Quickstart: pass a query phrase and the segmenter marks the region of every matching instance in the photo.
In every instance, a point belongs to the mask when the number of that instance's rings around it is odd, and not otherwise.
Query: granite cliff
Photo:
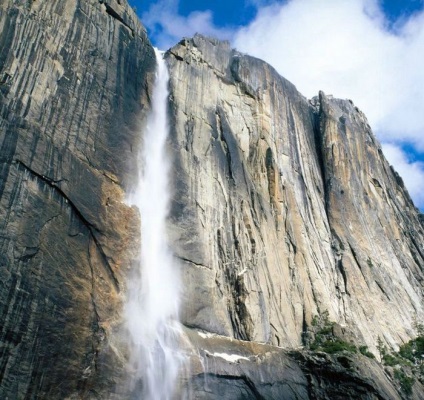
[[[294,87],[264,62],[231,50],[228,44],[197,36],[182,42],[167,53],[171,73],[172,103],[176,173],[176,197],[173,215],[176,254],[186,263],[187,283],[187,305],[183,310],[183,317],[188,325],[240,339],[294,347],[302,344],[302,335],[314,316],[328,310],[330,319],[344,326],[355,339],[374,349],[379,335],[392,346],[413,336],[413,319],[422,320],[423,230],[419,216],[399,178],[386,161],[364,115],[349,101],[333,99],[322,94],[309,102]],[[189,281],[201,283],[201,292]]]
[[[337,342],[368,348],[379,359],[382,347],[393,350],[417,336],[417,322],[423,321],[424,235],[422,221],[400,178],[386,160],[364,116],[351,101],[334,99],[323,93],[309,101],[267,63],[232,50],[228,43],[198,36],[182,41],[164,55],[171,75],[169,113],[172,128],[169,144],[174,164],[172,205],[168,228],[176,257],[180,260],[184,290],[180,317],[185,328],[186,348],[192,355],[192,366],[182,385],[190,388],[193,398],[324,399],[352,398],[375,399],[422,398],[424,389],[417,379],[409,392],[402,389],[393,369],[359,353],[341,350],[330,355],[315,346],[324,332]],[[127,350],[121,324],[127,274],[137,257],[139,214],[123,201],[136,176],[136,155],[145,118],[149,110],[155,60],[146,32],[125,0],[51,1],[3,0],[0,4],[0,317],[0,398],[21,399],[131,399],[124,386]]]
[[[185,289],[181,320],[187,327],[243,341],[266,343],[277,347],[296,348],[310,344],[314,339],[313,320],[324,314],[335,323],[336,336],[347,342],[366,347],[378,356],[377,344],[382,343],[394,349],[416,336],[416,321],[423,321],[423,230],[419,212],[414,206],[399,176],[388,163],[363,114],[350,100],[338,100],[324,94],[308,101],[270,66],[260,60],[233,51],[228,44],[197,35],[192,39],[185,39],[166,53],[171,77],[172,144],[175,156],[175,195],[171,225],[175,252],[183,264]],[[360,397],[359,393],[348,395],[342,390],[340,396]],[[268,381],[281,381],[277,374]],[[268,392],[264,398],[274,398]],[[393,398],[386,393],[382,398]]]
[[[0,2],[0,222],[0,313],[1,317],[0,350],[0,399],[63,399],[75,394],[88,397],[114,386],[119,363],[110,335],[120,318],[125,271],[130,263],[138,230],[137,213],[123,204],[124,189],[134,174],[135,154],[132,149],[138,142],[140,121],[147,110],[149,86],[155,67],[154,54],[145,31],[125,1],[43,1],[9,0]]]

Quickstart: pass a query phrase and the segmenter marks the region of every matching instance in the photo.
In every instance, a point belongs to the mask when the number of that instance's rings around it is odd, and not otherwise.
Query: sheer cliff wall
[[[123,362],[114,351],[111,334],[120,318],[125,272],[134,254],[138,230],[136,212],[123,204],[124,192],[135,172],[135,158],[141,120],[147,109],[149,84],[155,68],[154,54],[145,31],[125,1],[70,0],[46,1],[6,0],[0,2],[0,353],[0,399],[65,398],[70,395],[87,396],[111,391]]]
[[[424,260],[424,238],[418,210],[414,206],[399,177],[389,165],[363,114],[349,101],[333,99],[320,92],[319,98],[308,101],[270,66],[259,60],[232,50],[228,43],[216,41],[197,35],[178,44],[167,52],[171,78],[171,108],[176,171],[172,226],[176,253],[184,265],[185,299],[182,312],[183,322],[189,326],[239,339],[295,347],[305,343],[308,328],[314,316],[328,312],[330,320],[337,322],[346,338],[375,350],[379,336],[393,348],[415,335],[414,321],[423,319],[422,283]]]
[[[424,260],[424,235],[420,217],[398,175],[388,164],[363,114],[349,101],[337,100],[323,94],[309,101],[266,63],[232,50],[228,44],[197,35],[174,46],[165,56],[171,74],[169,112],[172,130],[169,144],[174,163],[174,182],[169,231],[176,257],[180,260],[184,290],[181,317],[192,354],[191,374],[184,377],[196,398],[356,398],[400,398],[398,390],[377,362],[358,355],[317,355],[299,348],[309,342],[313,317],[328,314],[339,337],[375,351],[378,337],[393,349],[416,335],[414,321],[423,321],[422,285]],[[33,399],[62,399],[67,398],[120,399],[129,397],[122,385],[128,350],[121,334],[122,312],[127,272],[138,256],[139,220],[137,211],[125,205],[124,197],[137,175],[136,162],[143,122],[148,111],[155,63],[153,51],[144,30],[125,0],[50,1],[1,0],[0,8],[0,398]],[[416,383],[418,396],[424,389]]]

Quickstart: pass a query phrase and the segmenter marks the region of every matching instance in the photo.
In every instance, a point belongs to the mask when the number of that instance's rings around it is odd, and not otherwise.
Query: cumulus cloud
[[[144,24],[149,30],[151,35],[154,39],[157,47],[163,49],[167,49],[175,44],[184,37],[191,37],[196,33],[200,33],[221,39],[229,39],[233,36],[234,32],[231,28],[225,28],[217,27],[213,21],[213,15],[210,10],[202,11],[193,11],[187,16],[183,16],[178,13],[178,0],[162,0],[152,4],[148,11],[142,15],[142,20]]]
[[[424,209],[424,200],[419,194],[423,187],[421,178],[424,168],[422,163],[410,163],[407,156],[398,147],[406,143],[412,144],[418,152],[424,152],[424,12],[401,18],[393,24],[389,23],[381,9],[379,0],[286,0],[278,2],[271,0],[246,0],[248,4],[255,5],[258,11],[254,20],[248,26],[236,28],[222,28],[214,25],[212,11],[195,11],[184,17],[178,13],[178,0],[159,0],[141,17],[158,47],[165,49],[173,45],[185,36],[191,36],[197,32],[223,39],[228,39],[239,50],[263,59],[271,64],[285,77],[295,84],[301,93],[308,97],[316,96],[320,89],[337,97],[352,99],[366,114],[374,131],[382,142],[396,144],[383,148],[389,149],[392,163],[402,176],[406,173],[418,179],[404,179],[413,198],[420,207]]]
[[[315,95],[321,89],[338,97],[351,98],[367,115],[372,125],[382,140],[403,140],[415,143],[420,149],[424,151],[424,113],[422,109],[424,98],[424,13],[415,14],[394,31],[388,29],[388,24],[374,0],[293,0],[286,4],[262,8],[253,22],[237,33],[234,42],[238,49],[266,60],[283,75],[294,83],[302,93],[309,97]]]
[[[418,161],[413,161],[409,159],[406,153],[402,151],[402,149],[395,145],[386,143],[387,144],[383,144],[383,151],[390,164],[392,164],[403,179],[406,186],[410,194],[417,206],[424,207],[424,162]]]
[[[352,99],[365,113],[380,140],[397,144],[410,143],[419,151],[424,152],[424,12],[417,13],[392,25],[386,19],[376,0],[292,0],[283,4],[274,4],[260,9],[254,21],[236,33],[233,43],[240,50],[265,60],[275,67],[281,74],[294,83],[301,92],[308,97],[312,97],[322,90],[337,97]],[[397,147],[384,146],[390,153],[392,163],[402,176],[407,173],[406,184],[417,204],[424,208],[424,200],[420,194],[423,189],[424,164],[420,163],[408,164],[408,157]]]

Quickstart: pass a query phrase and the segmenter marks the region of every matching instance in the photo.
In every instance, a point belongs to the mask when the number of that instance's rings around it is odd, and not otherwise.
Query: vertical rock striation
[[[364,115],[351,102],[328,98],[321,92],[319,98],[320,109],[319,114],[320,120],[319,141],[321,148],[325,193],[326,213],[332,233],[335,265],[343,278],[340,282],[341,293],[340,314],[343,324],[354,326],[358,339],[372,347],[379,336],[393,348],[415,335],[414,323],[423,320],[423,297],[424,233],[418,211],[414,206],[399,176],[384,158],[381,147],[373,135]]]
[[[278,346],[295,347],[306,343],[308,329],[314,316],[328,311],[330,320],[341,325],[340,333],[347,339],[376,351],[378,336],[393,348],[415,335],[413,322],[423,318],[422,280],[424,234],[418,213],[398,176],[387,162],[362,113],[349,101],[333,99],[324,95],[309,101],[266,63],[230,49],[229,44],[198,36],[186,39],[167,52],[171,78],[173,133],[173,144],[176,156],[175,197],[173,208],[173,237],[178,256],[184,264],[185,296],[182,317],[186,326],[242,340],[263,342]]]
[[[199,36],[183,40],[165,54],[170,72],[171,151],[174,156],[174,192],[169,229],[176,255],[182,263],[184,294],[181,319],[193,360],[187,385],[198,399],[229,398],[329,398],[398,399],[402,396],[377,362],[358,355],[312,353],[298,349],[313,339],[312,320],[327,313],[335,336],[376,351],[377,340],[394,349],[416,335],[414,321],[423,321],[424,236],[422,217],[414,206],[398,174],[388,164],[362,113],[350,102],[323,95],[308,101],[269,65],[231,49],[228,43]],[[141,123],[148,111],[155,59],[145,32],[125,0],[49,1],[3,0],[0,9],[0,398],[37,399],[89,398],[118,399],[129,397],[123,386],[123,367],[128,358],[120,331],[126,272],[138,254],[138,219],[136,211],[124,204],[124,192],[137,174],[135,166]],[[417,381],[414,399],[423,389]]]
[[[144,29],[125,0],[88,0],[46,1],[4,0],[0,5],[0,325],[0,398],[26,399],[106,397],[118,378],[122,365],[111,334],[119,322],[124,273],[134,253],[137,230],[133,210],[123,204],[124,189],[136,174],[132,163],[135,159],[138,131],[148,98],[149,83],[155,67],[154,55]]]

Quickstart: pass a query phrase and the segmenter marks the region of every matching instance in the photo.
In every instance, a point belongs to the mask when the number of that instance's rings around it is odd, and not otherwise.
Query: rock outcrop
[[[282,399],[287,400],[294,399],[402,399],[391,379],[386,375],[378,362],[356,354],[340,354],[332,356],[324,353],[315,353],[304,351],[288,351],[278,347],[256,342],[239,341],[225,337],[190,331],[187,334],[195,348],[200,349],[199,360],[192,361],[192,374],[190,381],[192,395],[196,399]],[[421,391],[424,387],[417,386]]]
[[[367,346],[378,357],[377,342],[393,349],[417,335],[415,321],[423,321],[424,235],[421,215],[412,203],[400,177],[387,162],[363,114],[350,102],[323,95],[308,101],[269,65],[231,49],[228,43],[199,36],[183,40],[165,54],[170,71],[170,149],[174,159],[174,192],[169,227],[174,251],[181,264],[184,291],[181,316],[192,364],[181,386],[197,399],[309,399],[400,399],[404,394],[378,361],[342,351],[334,355],[304,349],[319,336],[313,322],[325,315],[332,323],[332,334],[346,343]],[[134,182],[141,124],[148,111],[155,60],[146,32],[125,0],[49,1],[5,0],[0,6],[0,398],[27,399],[129,399],[125,386],[126,345],[121,334],[122,310],[127,272],[138,255],[138,212],[124,203],[125,192]],[[416,381],[412,395],[419,400],[423,387]]]
[[[422,285],[424,260],[424,236],[418,213],[398,176],[388,164],[363,114],[349,101],[333,99],[323,94],[309,102],[289,83],[264,62],[231,50],[229,44],[198,36],[189,40],[184,40],[167,53],[171,78],[173,131],[176,171],[176,190],[172,224],[176,253],[183,263],[186,301],[182,312],[184,324],[204,330],[239,339],[292,347],[304,344],[304,335],[314,316],[328,311],[330,320],[339,323],[350,338],[374,350],[379,336],[393,348],[414,336],[413,321],[423,319]]]
[[[136,211],[123,204],[124,189],[135,174],[134,164],[141,120],[147,109],[149,84],[155,68],[155,58],[144,29],[126,2],[111,0],[103,1],[55,0],[43,1],[5,0],[0,3],[0,329],[0,399],[21,399],[105,398],[114,386],[122,364],[114,350],[111,334],[120,319],[125,272],[134,254],[138,229]]]
[[[166,53],[171,79],[172,144],[175,156],[175,196],[172,211],[171,230],[175,251],[182,264],[184,287],[182,322],[191,328],[239,340],[295,348],[310,343],[312,320],[327,312],[330,320],[338,324],[338,337],[345,341],[368,347],[378,357],[377,344],[379,340],[393,350],[416,335],[415,322],[423,320],[424,235],[420,217],[398,175],[388,163],[363,114],[351,101],[334,99],[322,93],[309,102],[270,66],[259,60],[232,50],[229,44],[197,35],[192,39],[185,39]],[[312,377],[317,364],[309,361],[303,362]],[[391,395],[371,395],[368,390],[368,398],[396,398]],[[384,372],[373,369],[371,382]],[[231,379],[244,374],[235,368]],[[309,395],[324,399],[312,389]],[[358,394],[346,394],[353,398],[363,398]]]

